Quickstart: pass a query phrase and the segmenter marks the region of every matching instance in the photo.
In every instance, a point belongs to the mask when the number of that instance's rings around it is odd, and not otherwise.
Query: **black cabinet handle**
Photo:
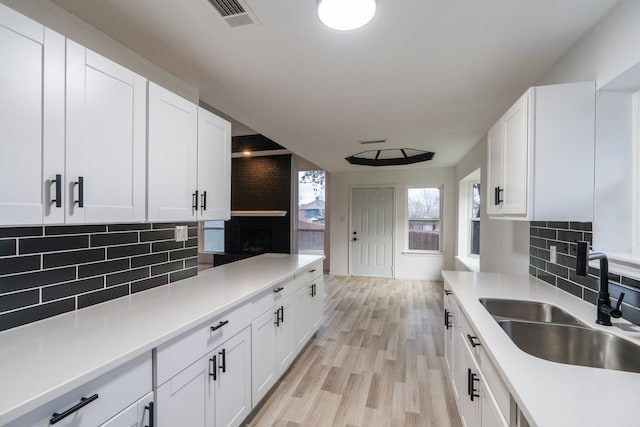
[[[445,328],[448,329],[451,327],[450,318],[451,320],[451,312],[446,309],[445,310]]]
[[[278,288],[273,290],[274,293],[278,293],[282,291],[285,288],[283,287],[278,287]]]
[[[317,270],[315,269],[313,269],[309,271],[309,273],[313,273]]]
[[[209,360],[210,364],[209,369],[209,376],[213,378],[213,382],[217,380],[217,359],[216,355],[212,355],[214,356]]]
[[[445,289],[444,292],[446,296],[447,294],[447,296],[452,294],[452,291]]]
[[[212,326],[210,329],[212,332],[217,330],[221,328],[230,322],[227,320],[224,321],[221,321],[217,324],[219,325]]]
[[[469,368],[469,393],[470,399],[473,403],[474,399],[474,398],[478,398],[481,396],[477,393],[478,391],[475,387],[475,383],[480,381],[478,375],[474,373]]]
[[[279,309],[274,312],[275,319],[274,323],[278,328],[280,325],[280,317],[279,312],[280,314],[280,309]]]
[[[192,209],[193,211],[197,211],[198,209],[198,191],[196,190],[192,195]]]
[[[149,414],[149,422],[147,426],[145,427],[154,427],[155,423],[154,418],[154,403],[152,400],[146,407],[145,405],[145,410],[148,410]]]
[[[62,179],[61,174],[56,174],[56,178],[55,179],[51,181],[51,183],[55,183],[55,199],[51,199],[51,204],[55,204],[55,207],[59,208],[62,207],[62,194],[61,196],[62,188]]]
[[[94,401],[99,397],[97,393],[87,398],[82,397],[79,403],[61,413],[56,412],[52,414],[52,418],[50,419],[49,424],[52,425],[57,423],[73,413],[79,410],[83,407]]]
[[[481,345],[476,336],[472,336],[469,334],[467,334],[467,337],[472,347],[473,348],[474,348]]]
[[[76,180],[73,184],[78,185],[78,200],[74,200],[74,205],[77,204],[79,208],[84,208],[84,178],[80,175],[77,182]]]
[[[221,356],[221,364],[219,367],[222,371],[224,374],[226,371],[226,349],[222,349],[220,353],[219,351],[219,355]]]
[[[284,308],[282,305],[279,310],[280,314],[280,315],[279,319],[280,323],[284,323]]]
[[[207,192],[205,191],[203,191],[201,195],[201,210],[206,211],[207,207]]]
[[[498,186],[494,188],[494,205],[496,205],[496,206],[503,202],[501,195],[503,193],[504,189],[502,189]]]

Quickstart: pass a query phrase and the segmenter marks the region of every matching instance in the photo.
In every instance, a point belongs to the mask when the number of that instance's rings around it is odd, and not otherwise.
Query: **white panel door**
[[[296,349],[294,337],[294,323],[296,320],[292,315],[293,295],[284,300],[280,306],[281,310],[280,315],[280,321],[278,322],[277,335],[277,356],[278,374],[281,375],[286,371],[292,362],[296,354]]]
[[[217,362],[218,368],[217,377],[215,381],[215,427],[238,427],[252,409],[251,402],[251,328],[247,327],[236,335],[228,340],[214,351],[217,355]]]
[[[352,228],[351,239],[352,243],[351,270],[352,275],[360,276],[393,277],[392,251],[393,245],[393,214],[394,192],[393,188],[353,188],[352,193],[352,209],[351,220]]]
[[[66,148],[67,200],[66,223],[81,223],[145,221],[145,195],[146,95],[146,80],[135,73],[95,53],[72,41],[67,40],[67,131]]]
[[[506,214],[527,214],[528,163],[528,148],[529,144],[528,131],[528,101],[529,97],[528,92],[516,102],[504,115],[504,188],[502,208],[501,213]]]
[[[291,315],[295,320],[292,324],[293,330],[293,337],[295,349],[295,352],[298,353],[306,343],[310,337],[311,333],[312,319],[312,284],[307,284],[297,291],[293,296]]]
[[[24,224],[42,224],[44,217],[48,217],[48,222],[64,222],[64,209],[51,202],[56,196],[56,174],[64,178],[64,37],[0,4],[0,56],[2,60],[0,72],[0,183],[0,226]],[[55,154],[45,160],[44,153],[49,152]]]
[[[197,114],[198,110],[196,105],[149,81],[148,96],[148,207],[148,221],[166,221],[195,220],[197,216]]]
[[[214,427],[214,382],[211,375],[213,367],[211,360],[213,354],[209,354],[188,367],[158,388],[156,392],[156,419],[158,427],[173,427],[178,426],[201,427]]]
[[[198,112],[198,180],[197,185],[199,194],[198,209],[198,220],[230,220],[230,214],[231,137],[231,123],[199,107]]]
[[[278,377],[277,359],[277,334],[276,317],[278,314],[275,308],[269,310],[252,322],[252,396],[254,405],[258,404],[275,383]]]

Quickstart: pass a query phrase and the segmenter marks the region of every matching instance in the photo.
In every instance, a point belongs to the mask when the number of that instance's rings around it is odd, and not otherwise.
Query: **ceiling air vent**
[[[252,25],[258,23],[258,21],[246,4],[237,0],[208,0],[220,14],[224,21],[232,28]]]

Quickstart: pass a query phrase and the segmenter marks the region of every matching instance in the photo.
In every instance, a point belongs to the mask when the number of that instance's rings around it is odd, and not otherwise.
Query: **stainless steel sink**
[[[527,322],[511,320],[501,320],[497,322],[516,345],[522,350],[536,357],[560,363],[640,373],[640,347],[629,341],[608,333],[583,327],[546,323]]]
[[[586,325],[570,314],[555,305],[541,302],[518,300],[487,298],[481,298],[479,301],[496,320],[514,319],[534,322],[555,323],[584,326]]]

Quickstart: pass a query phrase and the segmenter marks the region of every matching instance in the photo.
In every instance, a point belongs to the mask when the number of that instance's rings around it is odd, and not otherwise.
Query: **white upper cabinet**
[[[197,153],[198,107],[191,102],[149,81],[148,106],[148,211],[147,220],[155,221],[196,220],[199,200],[197,193]]]
[[[135,73],[103,57],[68,39],[67,43],[66,128],[66,196],[65,210],[67,223],[126,222],[145,221],[145,195],[146,95],[146,80]]]
[[[593,203],[595,119],[595,85],[592,81],[531,88],[511,107],[488,132],[487,213],[497,218],[531,220],[591,221],[593,217]]]
[[[64,175],[64,76],[65,38],[58,34],[0,4],[0,55],[2,62],[0,69],[0,142],[0,198],[0,225],[41,224],[45,217],[47,221],[62,222],[64,217],[63,209],[50,201],[56,197],[56,185],[58,185],[61,204],[64,190],[61,182],[53,182],[57,175]]]
[[[198,174],[197,185],[199,199],[197,213],[199,220],[230,220],[230,185],[231,163],[231,124],[227,121],[200,107],[198,107]]]

